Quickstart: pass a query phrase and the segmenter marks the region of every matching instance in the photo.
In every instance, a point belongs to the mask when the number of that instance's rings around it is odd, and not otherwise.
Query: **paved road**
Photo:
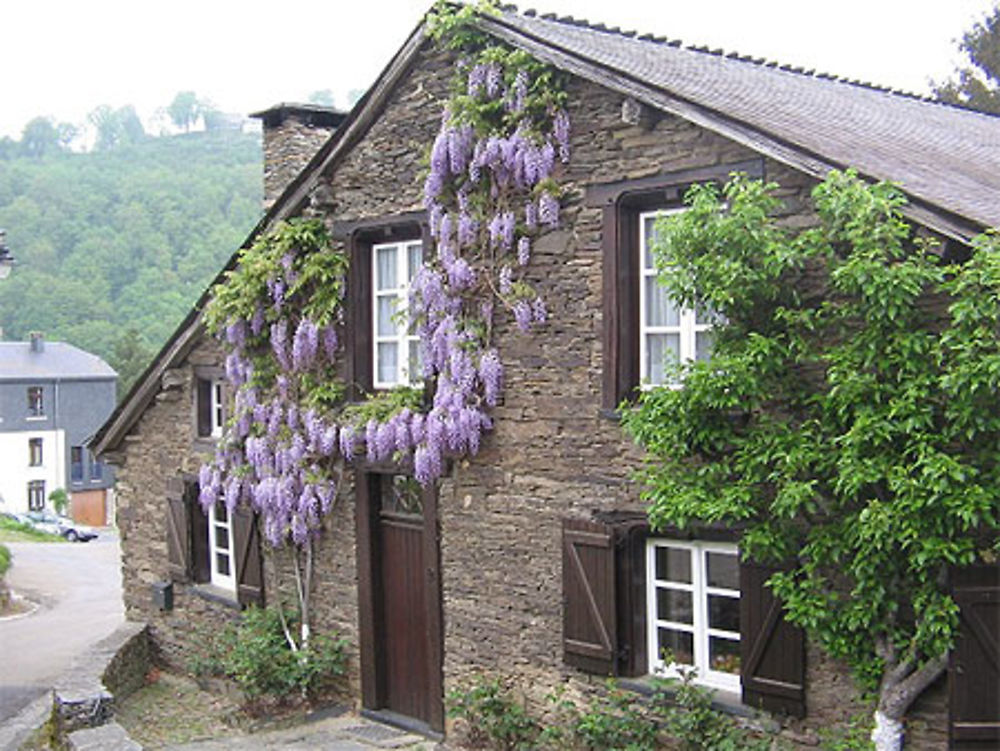
[[[5,722],[52,685],[53,681],[70,666],[75,657],[112,632],[125,620],[121,597],[120,550],[117,533],[103,532],[97,539],[86,543],[6,543],[13,555],[13,564],[7,576],[12,589],[39,604],[38,609],[30,615],[0,620],[0,723]]]

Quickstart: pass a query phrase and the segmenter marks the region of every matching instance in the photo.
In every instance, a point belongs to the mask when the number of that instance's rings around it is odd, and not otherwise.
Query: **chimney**
[[[39,332],[31,332],[29,335],[31,352],[36,353],[40,353],[44,351],[44,340],[43,333]]]
[[[332,107],[310,104],[282,103],[249,116],[261,119],[263,126],[264,175],[264,210],[269,209],[276,199],[300,172],[346,117],[347,113]]]

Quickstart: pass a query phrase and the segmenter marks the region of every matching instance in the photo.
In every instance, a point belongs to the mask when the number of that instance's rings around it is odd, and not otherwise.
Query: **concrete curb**
[[[53,692],[50,690],[30,703],[16,715],[0,726],[0,751],[15,751],[38,729],[51,717],[53,710]]]

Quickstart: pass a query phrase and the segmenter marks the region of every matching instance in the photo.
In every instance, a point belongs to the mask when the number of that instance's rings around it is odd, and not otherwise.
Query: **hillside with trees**
[[[27,124],[20,140],[0,139],[0,226],[7,230],[7,244],[19,262],[13,274],[0,285],[0,324],[5,340],[25,339],[31,331],[43,331],[47,339],[66,341],[101,356],[122,373],[124,386],[139,373],[257,221],[261,212],[261,135],[225,127],[149,137],[132,109],[101,107],[89,118],[96,131],[92,152],[71,152],[69,145],[79,131],[72,126],[37,117]],[[178,109],[183,130],[190,130],[196,114]]]

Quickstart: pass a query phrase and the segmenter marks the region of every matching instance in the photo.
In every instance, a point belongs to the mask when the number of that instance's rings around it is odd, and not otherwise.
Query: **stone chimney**
[[[283,103],[249,116],[261,119],[263,126],[264,173],[264,209],[268,210],[275,200],[298,174],[346,117],[346,113],[332,107],[310,104]]]
[[[40,332],[29,332],[30,347],[31,353],[40,353],[44,351],[44,335]]]

